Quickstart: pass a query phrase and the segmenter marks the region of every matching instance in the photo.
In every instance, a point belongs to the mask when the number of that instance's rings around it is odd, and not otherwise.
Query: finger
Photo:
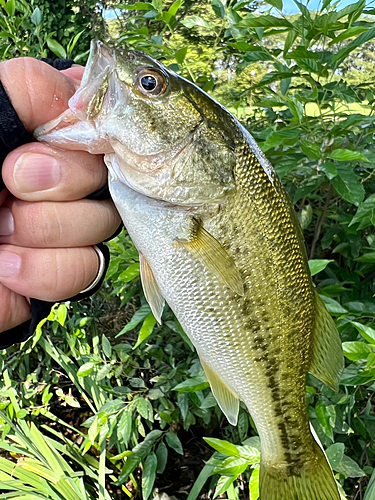
[[[0,245],[0,281],[4,286],[20,295],[53,302],[66,299],[79,293],[92,283],[96,277],[99,270],[99,258],[95,250],[91,247],[48,249],[32,249],[9,245]]]
[[[39,143],[34,143],[21,146],[9,154],[4,161],[2,172],[3,179],[5,184],[15,197],[29,201],[60,201],[81,199],[103,187],[107,181],[107,171],[101,155],[94,155],[81,151],[66,151]]]
[[[9,195],[9,193],[7,189],[4,189],[0,191],[0,207],[3,204],[8,197]],[[0,222],[1,224],[1,220],[0,218]]]
[[[3,332],[23,323],[31,318],[31,308],[29,303],[25,297],[21,296],[10,290],[0,283],[0,302],[2,305],[2,312],[0,316],[0,332]],[[4,336],[0,336],[0,342],[6,340]]]
[[[83,200],[59,203],[53,202],[25,202],[13,198],[0,208],[0,242],[25,247],[57,248],[62,247],[77,247],[93,245],[111,237],[121,222],[119,215],[113,204],[110,200],[106,201]]]
[[[72,79],[43,62],[32,58],[25,57],[4,61],[0,63],[0,79],[18,115],[28,131],[32,133],[36,127],[49,121],[55,118],[68,108],[68,101],[75,91],[75,85]]]
[[[62,70],[60,72],[78,82],[80,82],[82,78],[85,68],[82,66],[76,65],[74,65],[68,69]]]

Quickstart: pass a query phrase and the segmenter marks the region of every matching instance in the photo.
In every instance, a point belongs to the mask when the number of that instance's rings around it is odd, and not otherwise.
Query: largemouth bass
[[[333,321],[315,290],[309,271],[302,233],[291,202],[274,170],[248,131],[224,108],[196,86],[140,52],[111,50],[99,42],[94,42],[81,86],[70,101],[68,112],[36,131],[36,138],[63,147],[105,154],[111,195],[140,256],[141,277],[145,295],[156,318],[160,323],[165,300],[169,305],[195,346],[217,402],[231,424],[236,425],[240,400],[246,404],[259,432],[261,444],[260,500],[339,500],[339,494],[333,475],[323,452],[310,431],[305,399],[305,375],[310,372],[331,387],[336,387],[343,364],[340,339]]]

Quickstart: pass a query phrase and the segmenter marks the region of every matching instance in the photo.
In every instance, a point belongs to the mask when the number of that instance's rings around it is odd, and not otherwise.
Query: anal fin
[[[334,390],[337,390],[340,376],[344,366],[344,361],[341,341],[337,329],[333,320],[326,308],[324,303],[315,290],[316,316],[313,341],[313,353],[311,363],[309,370],[313,375]]]
[[[176,240],[198,260],[204,265],[223,283],[239,295],[244,296],[244,290],[243,281],[234,261],[218,241],[197,222],[196,232],[191,240],[187,241],[183,240]]]
[[[233,426],[237,425],[237,421],[239,409],[239,399],[228,387],[210,366],[200,358],[201,363],[211,387],[212,392],[214,396],[217,401],[219,406],[225,415],[229,422]]]
[[[141,280],[143,288],[145,297],[157,322],[161,325],[161,318],[165,302],[164,298],[161,293],[160,289],[156,281],[152,270],[148,262],[143,255],[144,254],[139,253],[140,271]]]

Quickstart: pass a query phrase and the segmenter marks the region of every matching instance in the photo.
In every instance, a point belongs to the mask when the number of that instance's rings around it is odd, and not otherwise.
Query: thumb
[[[0,79],[11,101],[13,106],[28,132],[32,133],[36,127],[59,116],[68,106],[68,101],[74,93],[76,89],[74,82],[71,78],[48,65],[47,63],[31,58],[25,57],[2,62],[0,64]]]

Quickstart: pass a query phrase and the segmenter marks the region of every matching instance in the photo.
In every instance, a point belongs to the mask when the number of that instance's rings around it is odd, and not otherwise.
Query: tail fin
[[[308,464],[294,476],[293,473],[283,471],[278,468],[267,466],[267,464],[261,464],[260,475],[260,500],[341,500],[332,471],[321,448],[315,442],[315,449],[316,459],[313,465]]]

